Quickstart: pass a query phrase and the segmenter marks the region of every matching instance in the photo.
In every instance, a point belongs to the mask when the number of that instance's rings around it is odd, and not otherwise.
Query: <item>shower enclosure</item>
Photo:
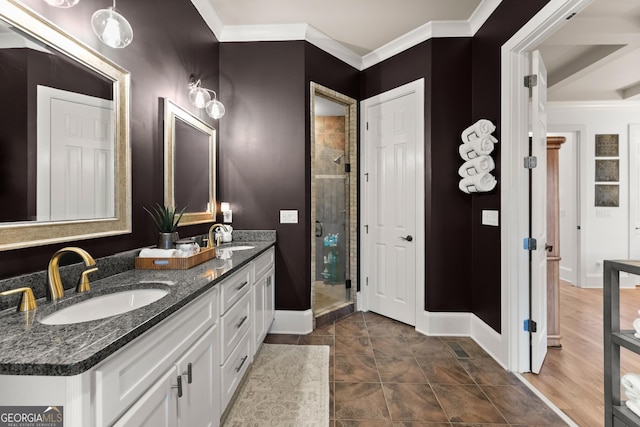
[[[315,225],[312,252],[312,303],[315,317],[330,313],[353,303],[351,284],[354,278],[355,244],[355,206],[351,206],[350,201],[355,195],[355,176],[356,172],[351,160],[355,154],[355,100],[351,105],[346,96],[344,101],[336,93],[324,92],[317,85],[312,97],[312,204],[313,218]]]

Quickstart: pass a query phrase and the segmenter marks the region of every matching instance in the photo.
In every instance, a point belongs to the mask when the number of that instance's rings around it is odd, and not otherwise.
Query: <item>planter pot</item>
[[[158,241],[157,248],[162,249],[175,249],[175,242],[180,239],[177,232],[170,233],[166,233],[160,232]]]

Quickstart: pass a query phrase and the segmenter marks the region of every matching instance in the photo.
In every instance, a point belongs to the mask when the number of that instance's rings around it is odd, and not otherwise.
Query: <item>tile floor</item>
[[[418,333],[411,327],[376,314],[358,312],[317,329],[309,335],[268,335],[264,342],[281,344],[312,345],[322,344],[331,346],[330,357],[330,427],[395,427],[486,426],[566,426],[565,422],[513,375],[502,368],[471,339],[458,337],[428,337]]]

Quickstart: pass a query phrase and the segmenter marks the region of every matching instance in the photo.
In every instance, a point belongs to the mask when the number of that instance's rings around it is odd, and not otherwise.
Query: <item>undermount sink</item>
[[[66,307],[46,316],[39,320],[40,323],[50,325],[60,325],[78,323],[101,319],[128,312],[148,305],[160,299],[168,294],[169,290],[159,289],[136,289],[117,292],[93,297],[81,302]]]
[[[256,248],[253,246],[240,245],[236,246],[230,246],[224,249],[232,250],[230,251],[245,250],[252,249]]]

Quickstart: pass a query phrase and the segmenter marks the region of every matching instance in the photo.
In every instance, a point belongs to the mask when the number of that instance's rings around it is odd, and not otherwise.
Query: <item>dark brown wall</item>
[[[225,43],[220,45],[220,96],[228,110],[221,124],[221,140],[218,172],[219,184],[219,199],[230,202],[233,213],[233,227],[240,229],[276,229],[278,241],[276,256],[276,308],[283,310],[301,310],[310,308],[310,246],[307,222],[306,182],[307,149],[306,145],[305,120],[308,108],[305,104],[304,59],[305,41],[293,42]],[[279,224],[279,213],[282,209],[298,211],[299,220],[298,224]]]
[[[222,123],[219,169],[219,188],[220,200],[229,201],[233,210],[234,226],[240,229],[276,229],[278,238],[276,282],[276,308],[284,310],[305,310],[310,308],[310,214],[310,161],[309,82],[313,81],[357,99],[358,85],[358,71],[306,42],[288,42],[225,43],[220,46],[221,96],[226,101],[227,113]],[[279,212],[282,208],[298,210],[299,224],[279,224]]]
[[[503,1],[473,38],[472,112],[471,123],[481,118],[489,119],[496,124],[497,129],[494,135],[499,141],[493,154],[496,165],[496,174],[499,184],[491,193],[471,196],[473,202],[471,211],[472,227],[471,238],[473,253],[471,293],[473,297],[472,312],[497,331],[501,331],[501,326],[500,228],[481,225],[482,209],[500,210],[500,157],[501,147],[512,142],[502,140],[500,119],[501,105],[501,46],[546,4],[549,0],[535,0],[525,2]],[[519,239],[525,236],[512,236]]]
[[[118,9],[130,22],[134,31],[133,43],[124,49],[112,49],[100,43],[91,30],[90,19],[94,11],[108,5],[91,2],[81,2],[71,9],[59,9],[51,7],[41,0],[25,0],[26,4],[81,40],[131,72],[131,142],[133,214],[133,234],[74,242],[97,257],[156,243],[157,233],[142,207],[148,207],[163,201],[163,148],[161,98],[166,96],[217,128],[218,124],[188,104],[187,87],[191,73],[201,78],[204,86],[216,90],[218,85],[218,42],[190,1],[159,2],[152,0],[140,0],[118,3]],[[45,269],[51,254],[63,244],[18,250],[0,252],[0,278],[4,278]],[[182,228],[178,231],[183,235],[191,235],[208,231],[206,225]]]
[[[432,39],[365,70],[361,79],[362,100],[421,78],[425,79],[425,202],[426,222],[425,232],[426,248],[426,258],[424,262],[426,273],[426,309],[430,311],[471,311],[471,271],[467,266],[471,265],[470,219],[471,199],[458,190],[458,169],[461,163],[458,154],[459,134],[468,124],[471,113],[471,38],[452,39]]]

